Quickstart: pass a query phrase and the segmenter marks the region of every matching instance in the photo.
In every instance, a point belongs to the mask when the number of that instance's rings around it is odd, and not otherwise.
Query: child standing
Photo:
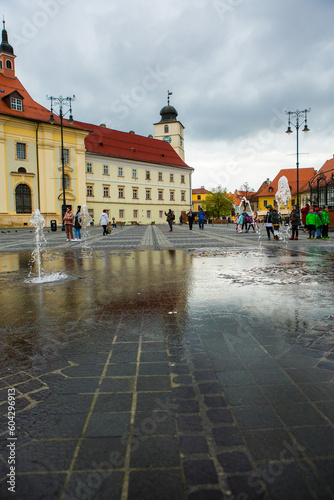
[[[328,206],[325,205],[321,213],[323,225],[322,230],[322,239],[328,240],[332,239],[328,236],[328,229],[330,221],[330,219],[328,213]]]
[[[309,211],[306,217],[306,225],[308,229],[309,233],[309,238],[307,239],[314,239],[315,237],[316,227],[315,222],[316,224],[316,219],[314,218],[318,216],[317,215],[315,211]]]

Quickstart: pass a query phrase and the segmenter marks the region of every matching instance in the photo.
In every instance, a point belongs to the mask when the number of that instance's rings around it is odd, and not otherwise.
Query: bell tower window
[[[12,69],[12,64],[10,60],[6,60],[6,68],[8,69]]]
[[[169,126],[168,125],[164,125],[164,133],[169,133]]]

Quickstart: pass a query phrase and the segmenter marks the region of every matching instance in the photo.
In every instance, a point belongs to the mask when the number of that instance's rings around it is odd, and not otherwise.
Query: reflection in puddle
[[[86,361],[98,351],[108,351],[115,336],[125,342],[135,342],[140,337],[154,341],[165,342],[171,353],[182,353],[195,335],[204,336],[207,346],[219,356],[220,343],[224,338],[224,345],[228,345],[234,357],[247,339],[259,339],[263,342],[296,344],[307,348],[329,350],[334,344],[332,313],[333,293],[331,281],[333,260],[330,255],[314,256],[292,255],[282,251],[233,249],[225,251],[220,249],[192,254],[180,251],[94,252],[90,260],[82,258],[81,252],[70,249],[60,253],[53,253],[45,263],[45,273],[67,275],[68,279],[37,287],[25,282],[29,255],[24,253],[0,255],[0,313],[1,320],[0,337],[0,360],[2,373],[30,368],[39,371],[55,369],[80,356]]]

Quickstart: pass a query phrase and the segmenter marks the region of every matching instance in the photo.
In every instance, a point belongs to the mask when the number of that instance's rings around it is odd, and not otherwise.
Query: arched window
[[[8,69],[12,69],[12,64],[10,60],[6,60],[6,68]]]
[[[27,214],[32,213],[31,195],[31,191],[28,185],[24,184],[18,184],[15,190],[16,210],[17,215],[18,214]]]
[[[0,71],[2,68],[2,61],[0,61]]]
[[[26,169],[23,167],[19,167],[18,170],[19,173],[26,173]]]
[[[166,125],[164,127],[164,133],[168,133],[169,131],[169,127],[170,126]]]
[[[65,174],[64,177],[64,185],[65,189],[70,189],[70,180],[69,175]]]

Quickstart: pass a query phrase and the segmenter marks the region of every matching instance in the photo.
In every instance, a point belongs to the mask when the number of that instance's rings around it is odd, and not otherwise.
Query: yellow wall
[[[266,210],[267,205],[273,205],[271,206],[275,207],[275,195],[271,195],[273,196],[259,196],[258,201],[258,210]],[[282,206],[279,208],[289,211],[293,210],[292,209],[292,203],[295,199],[296,202],[296,198],[292,198],[292,201],[290,198],[287,206]],[[265,206],[264,202],[267,201],[266,206]]]
[[[56,219],[59,223],[61,219],[62,192],[61,145],[60,127],[44,123],[38,124],[32,121],[0,115],[0,184],[1,188],[0,205],[0,226],[4,227],[29,225],[30,214],[16,214],[15,190],[18,184],[27,184],[31,190],[32,212],[39,208],[48,226],[51,219]],[[87,132],[64,127],[64,148],[70,149],[70,162],[65,168],[65,172],[70,178],[70,188],[66,193],[66,203],[74,205],[84,202],[86,193],[85,180],[85,151],[84,142]],[[16,142],[24,143],[26,147],[26,159],[16,159]],[[22,167],[26,170],[25,174],[17,170]],[[37,143],[38,145],[38,162],[37,159]]]
[[[199,207],[202,207],[203,201],[205,200],[209,193],[204,193],[206,194],[192,194],[192,200],[193,210],[197,212]],[[200,198],[202,199],[198,200],[198,196],[202,197]]]

